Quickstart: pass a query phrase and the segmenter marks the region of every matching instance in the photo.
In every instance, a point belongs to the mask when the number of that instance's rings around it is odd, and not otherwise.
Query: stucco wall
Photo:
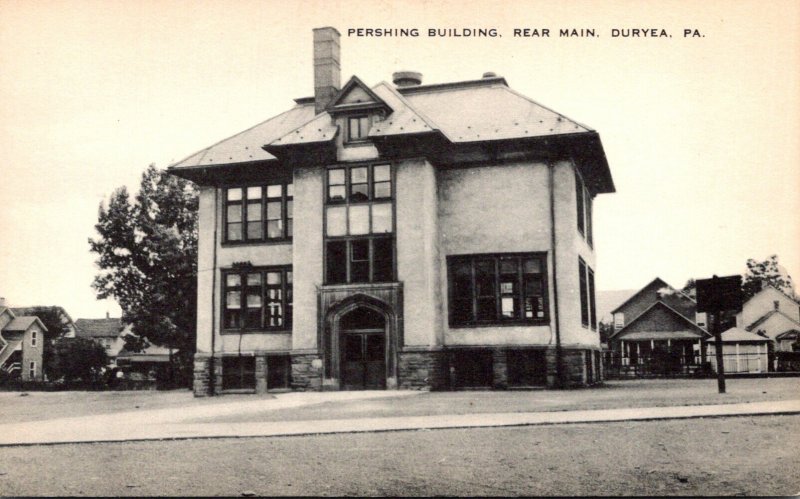
[[[550,237],[549,198],[547,165],[542,163],[511,163],[504,165],[443,170],[438,171],[438,210],[441,246],[440,265],[440,290],[442,302],[440,322],[444,333],[443,343],[448,346],[467,345],[543,345],[554,342],[551,326],[492,326],[451,328],[448,323],[447,270],[446,256],[486,253],[529,252],[548,252],[551,246]],[[552,276],[548,275],[551,315],[553,317],[552,296]],[[548,273],[553,269],[548,261]]]
[[[199,194],[198,219],[198,293],[197,316],[197,335],[196,352],[201,353],[211,353],[211,333],[216,330],[212,323],[212,309],[215,305],[212,301],[214,282],[214,272],[218,273],[214,266],[213,251],[214,229],[215,195],[216,188],[211,187],[201,187]]]
[[[323,179],[325,171],[323,167],[305,167],[296,169],[294,173],[294,240],[292,257],[294,262],[293,273],[294,312],[292,338],[292,349],[297,350],[317,349],[317,286],[321,285],[323,280]]]
[[[396,235],[398,280],[403,283],[404,299],[404,342],[406,346],[429,346],[441,343],[442,332],[440,318],[443,304],[439,285],[440,277],[440,255],[438,238],[436,176],[433,166],[423,159],[400,162],[396,168]]]

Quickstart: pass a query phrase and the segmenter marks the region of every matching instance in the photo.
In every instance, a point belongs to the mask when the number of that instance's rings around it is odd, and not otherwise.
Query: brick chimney
[[[314,73],[314,86],[315,108],[317,115],[324,110],[339,90],[341,85],[340,66],[340,34],[334,27],[323,27],[313,29]]]

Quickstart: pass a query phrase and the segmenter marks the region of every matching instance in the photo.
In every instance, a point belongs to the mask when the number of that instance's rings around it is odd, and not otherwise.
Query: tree
[[[197,215],[198,201],[197,190],[192,183],[171,175],[150,165],[142,175],[140,188],[133,201],[124,185],[112,193],[107,207],[100,205],[96,228],[99,238],[89,240],[91,251],[99,255],[96,263],[100,270],[93,283],[98,299],[113,298],[121,305],[123,322],[131,324],[133,333],[147,342],[125,341],[134,349],[141,348],[148,342],[179,351],[182,367],[189,368],[194,350],[195,340],[197,257]]]
[[[85,383],[97,383],[105,367],[109,361],[105,348],[95,341],[85,338],[61,338],[54,343],[52,367],[53,379],[59,379],[63,378],[65,382],[81,381]]]
[[[696,283],[695,279],[691,278],[687,280],[687,281],[681,291],[686,295],[694,299],[696,298]]]
[[[765,286],[770,285],[792,297],[795,297],[793,281],[791,277],[782,266],[778,264],[778,255],[772,255],[767,259],[760,262],[753,259],[747,259],[747,271],[744,275],[742,284],[744,299],[746,301],[761,290]]]

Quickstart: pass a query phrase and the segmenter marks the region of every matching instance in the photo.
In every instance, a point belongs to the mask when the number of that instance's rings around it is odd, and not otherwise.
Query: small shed
[[[724,368],[726,373],[756,373],[768,371],[768,346],[771,340],[763,336],[736,327],[732,327],[721,334],[723,361]],[[707,343],[707,357],[716,371],[716,354],[714,338],[708,338]]]

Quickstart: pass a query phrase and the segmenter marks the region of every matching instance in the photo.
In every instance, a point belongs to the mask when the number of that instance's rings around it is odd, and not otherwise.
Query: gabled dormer
[[[344,144],[363,142],[367,141],[372,127],[376,122],[380,121],[393,112],[393,108],[361,81],[357,76],[353,76],[333,99],[326,109],[335,121],[340,122]]]

